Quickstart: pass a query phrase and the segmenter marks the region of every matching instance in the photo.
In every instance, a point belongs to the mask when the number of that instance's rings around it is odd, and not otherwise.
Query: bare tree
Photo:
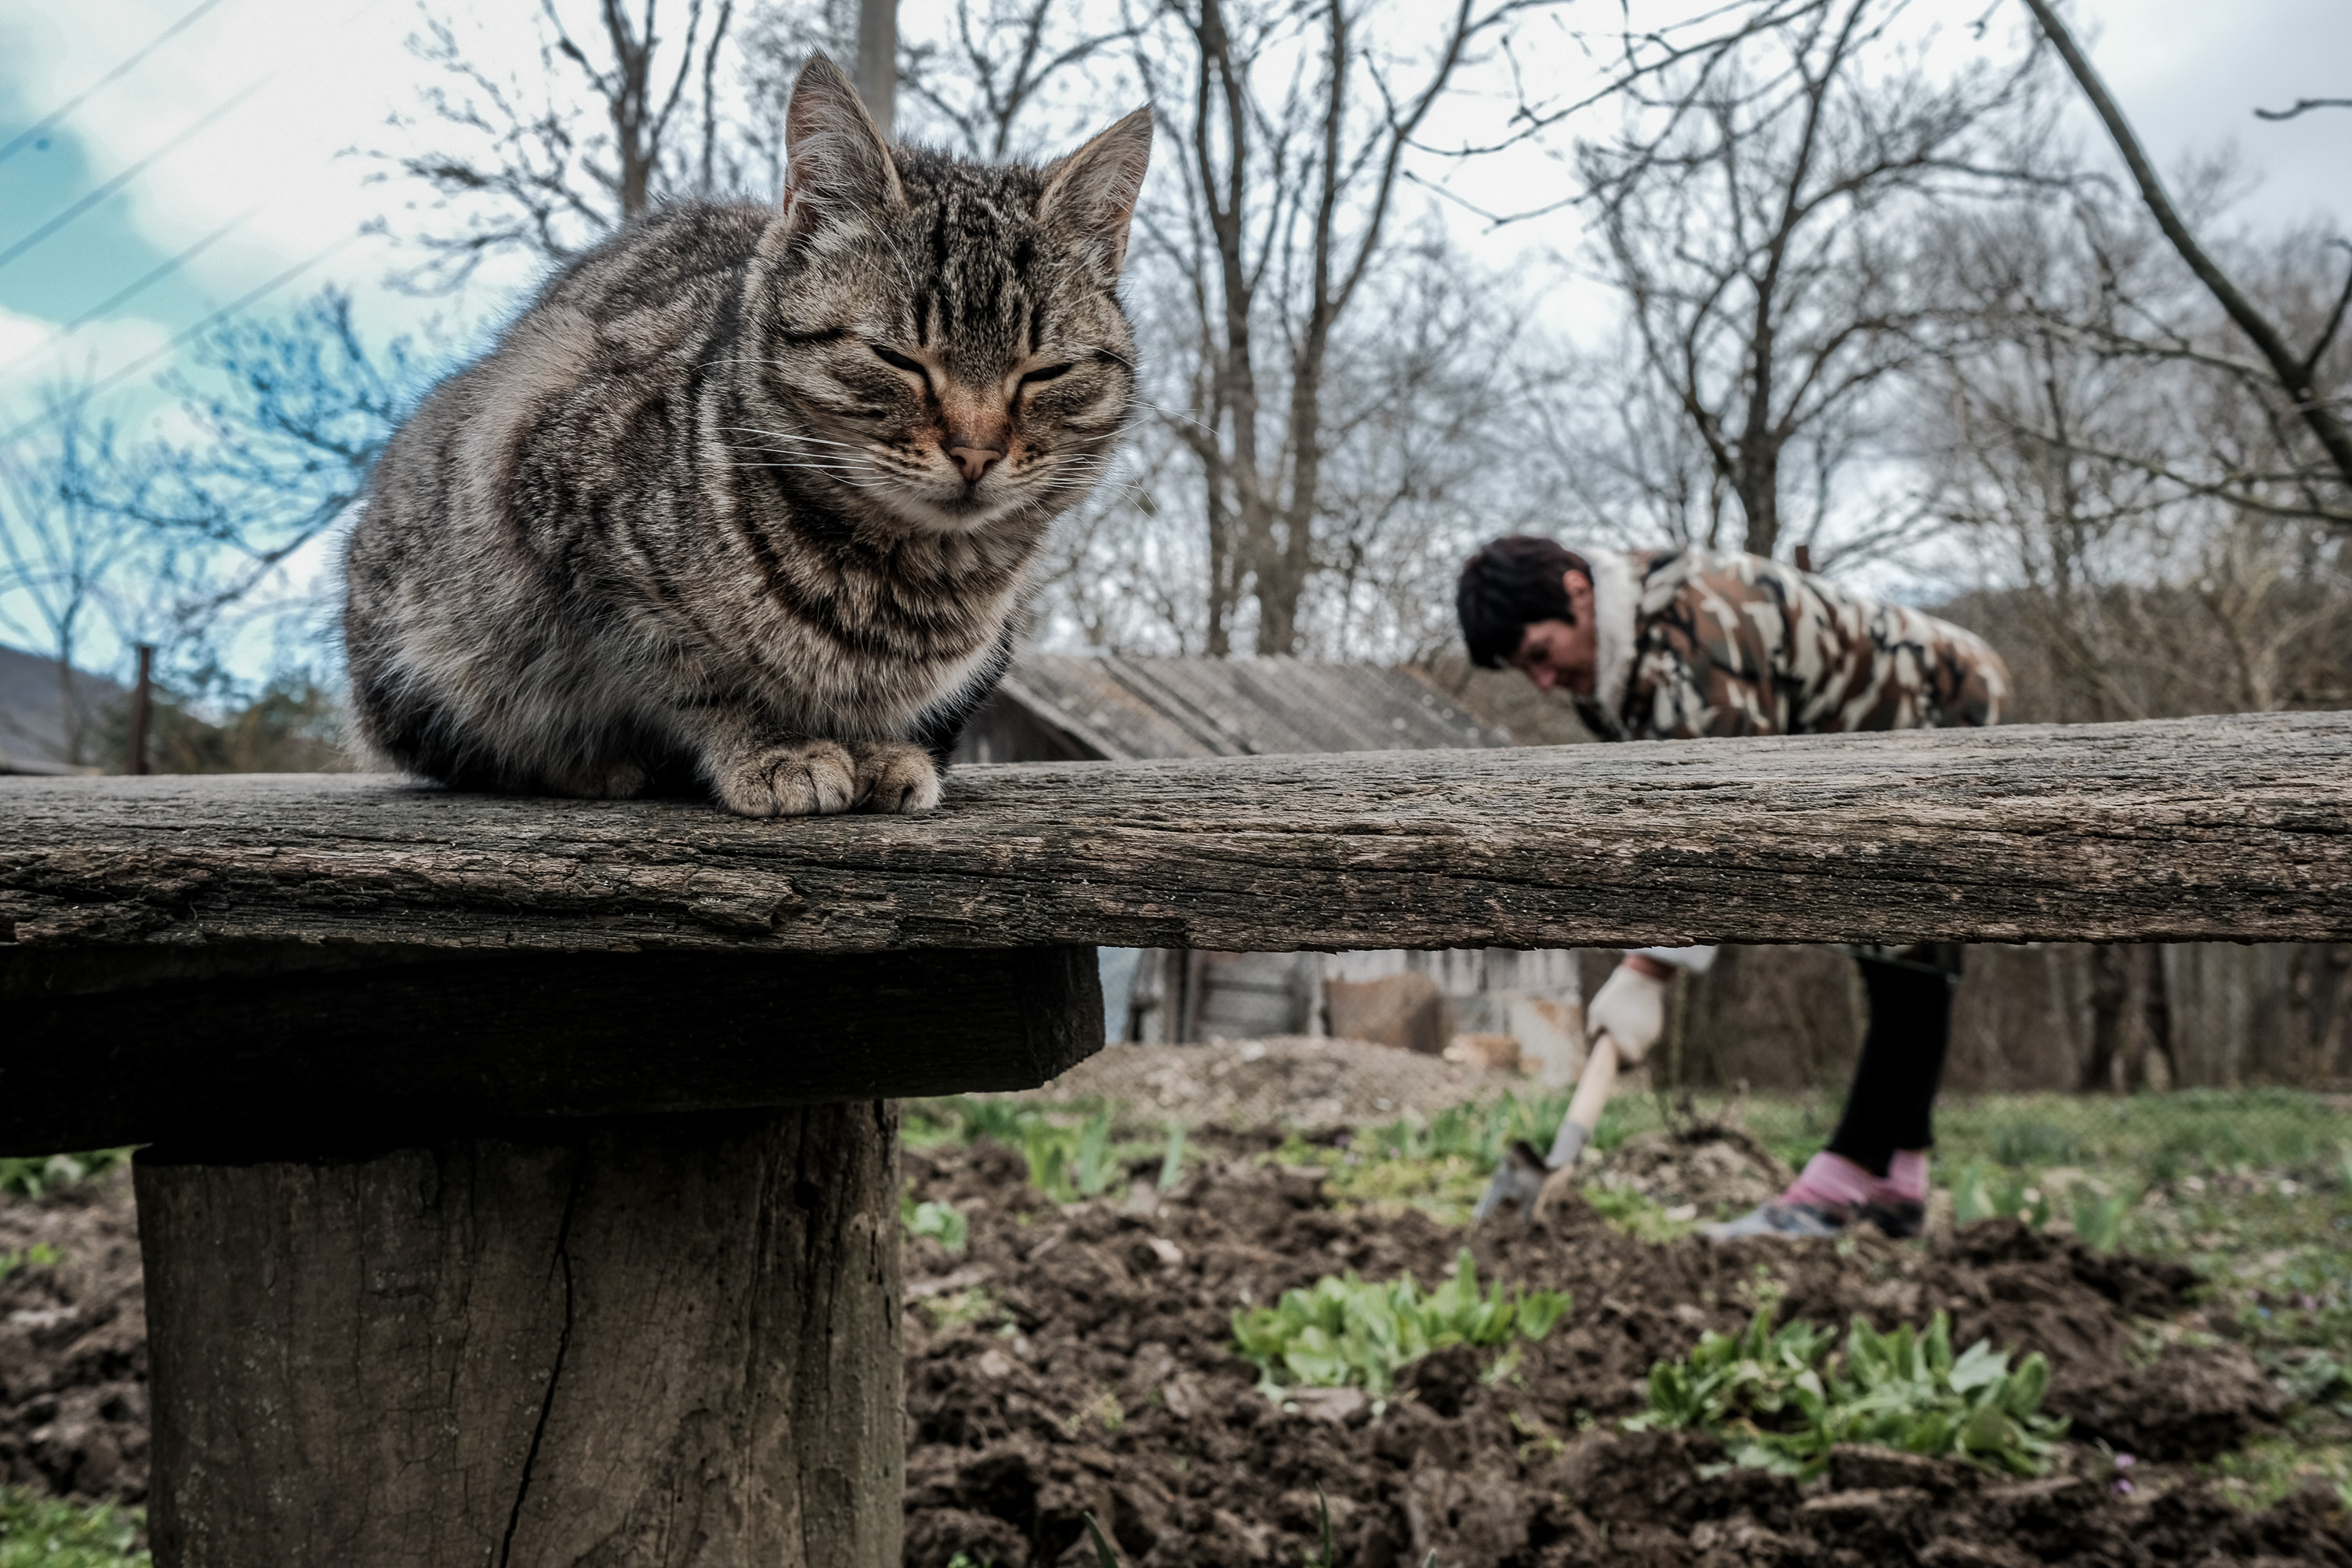
[[[1978,548],[1990,583],[1967,613],[2008,648],[2021,678],[2023,717],[2095,721],[2331,703],[2352,698],[2352,584],[2342,531],[2315,511],[2293,457],[2308,440],[2283,400],[2246,398],[2237,372],[2210,352],[2233,328],[2172,261],[2161,233],[2086,196],[2062,212],[2017,210],[1990,220],[1945,226],[1946,288],[1976,324],[1964,344],[1925,372],[1920,453],[1933,467],[1937,510]],[[2293,234],[2247,267],[2269,311],[2308,331],[2332,308],[2330,282],[2308,266],[2314,248]],[[2151,354],[2142,340],[2153,321],[2183,352]]]
[[[401,174],[420,182],[436,195],[449,226],[425,228],[407,237],[426,255],[410,281],[434,289],[463,285],[487,258],[508,252],[561,262],[667,195],[714,194],[733,184],[763,140],[743,135],[739,108],[730,101],[731,0],[595,0],[590,26],[575,26],[553,0],[541,0],[537,70],[501,70],[482,58],[456,23],[428,12],[410,50],[445,75],[424,94],[428,121],[453,144],[385,156]]]
[[[1066,138],[1098,120],[1133,107],[1134,79],[1116,51],[1130,32],[1115,10],[1047,0],[958,0],[946,37],[901,40],[898,89],[919,132],[976,157],[992,161],[1036,153],[1046,137]]]
[[[254,600],[286,564],[346,519],[361,500],[374,460],[446,359],[402,338],[377,348],[364,341],[346,294],[331,287],[282,319],[231,319],[198,342],[193,374],[168,378],[194,435],[158,441],[86,463],[74,482],[80,503],[131,523],[153,542],[142,581],[140,638],[165,644],[200,640],[216,618]]]
[[[47,397],[49,419],[39,434],[0,451],[0,626],[12,639],[54,661],[57,667],[58,731],[63,762],[79,765],[94,763],[102,718],[82,681],[80,665],[92,637],[105,630],[118,597],[139,571],[143,532],[114,512],[89,504],[84,496],[87,468],[108,437],[84,422],[86,397],[60,389]],[[17,749],[47,738],[29,733],[14,739]]]
[[[1927,69],[1899,0],[1821,0],[1817,5],[1759,6],[1761,24],[1738,27],[1703,45],[1629,39],[1619,135],[1577,146],[1578,185],[1593,218],[1602,271],[1622,293],[1646,369],[1664,386],[1705,448],[1719,487],[1740,505],[1744,549],[1769,556],[1791,534],[1819,548],[1839,468],[1859,454],[1871,405],[1916,358],[1937,306],[1917,287],[1924,217],[1940,207],[2004,194],[2021,175],[2007,143],[2033,113],[2034,59],[1975,63],[1946,77]],[[1791,486],[1791,455],[1802,462],[1805,486]]]
[[[1328,563],[1317,552],[1328,496],[1325,465],[1334,442],[1332,375],[1341,338],[1391,260],[1404,174],[1423,126],[1482,46],[1529,7],[1529,0],[1465,0],[1420,29],[1370,5],[1276,5],[1231,0],[1171,0],[1138,23],[1136,58],[1148,94],[1175,132],[1174,178],[1139,217],[1159,331],[1165,374],[1159,386],[1165,432],[1190,452],[1197,468],[1208,586],[1202,651],[1228,652],[1247,606],[1260,653],[1288,653],[1299,647],[1308,584]]]
[[[2352,429],[2342,416],[2340,400],[2325,394],[2317,374],[2352,305],[2352,270],[2348,270],[2323,324],[2307,337],[2311,348],[2298,353],[2281,326],[2246,293],[2200,242],[2167,192],[2129,121],[2049,0],[2024,0],[2045,36],[2050,39],[2109,134],[2126,166],[2147,208],[2169,245],[2261,357],[2261,364],[2240,367],[2265,379],[2284,396],[2334,468],[2336,485],[2352,489]],[[2272,118],[2286,118],[2325,102],[2307,101]]]

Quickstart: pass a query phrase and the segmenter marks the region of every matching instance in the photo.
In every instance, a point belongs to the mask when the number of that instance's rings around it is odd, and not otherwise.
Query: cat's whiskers
[[[800,442],[803,444],[833,447],[866,453],[872,450],[871,444],[835,441],[791,430],[775,430],[754,426],[715,426],[720,433],[761,435],[781,440]]]

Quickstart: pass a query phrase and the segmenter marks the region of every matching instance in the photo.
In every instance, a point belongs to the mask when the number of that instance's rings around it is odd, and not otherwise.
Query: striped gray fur
[[[985,166],[882,142],[839,68],[818,58],[800,73],[787,114],[788,172],[781,205],[681,203],[637,221],[556,275],[487,356],[437,386],[388,447],[347,550],[346,645],[360,737],[384,762],[461,787],[608,797],[699,785],[729,809],[752,816],[929,808],[955,735],[1003,672],[1025,578],[1053,519],[1088,492],[1108,462],[1133,402],[1134,339],[1115,291],[1151,135],[1141,110],[1052,165]]]

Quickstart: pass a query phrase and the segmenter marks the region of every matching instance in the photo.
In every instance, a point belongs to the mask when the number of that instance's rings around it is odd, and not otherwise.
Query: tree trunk
[[[154,1429],[152,1526],[158,1568],[352,1568],[352,1564],[897,1566],[903,1482],[894,1104],[870,1101],[772,1111],[641,1118],[343,1155],[267,1158],[159,1146],[138,1156],[137,1192],[149,1302]]]

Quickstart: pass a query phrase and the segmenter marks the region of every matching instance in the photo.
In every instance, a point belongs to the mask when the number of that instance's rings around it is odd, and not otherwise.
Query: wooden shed
[[[1139,761],[1245,755],[1496,748],[1523,742],[1514,731],[1459,698],[1459,672],[1269,657],[1223,658],[1035,654],[1023,655],[966,731],[956,761],[973,763],[1064,761]],[[1109,1037],[1152,1043],[1328,1032],[1329,982],[1356,985],[1400,973],[1425,973],[1436,990],[1437,1008],[1424,1033],[1440,1045],[1456,1032],[1508,1033],[1512,1005],[1522,998],[1572,999],[1579,994],[1576,955],[1568,950],[1244,953],[1105,949],[1102,961]]]

